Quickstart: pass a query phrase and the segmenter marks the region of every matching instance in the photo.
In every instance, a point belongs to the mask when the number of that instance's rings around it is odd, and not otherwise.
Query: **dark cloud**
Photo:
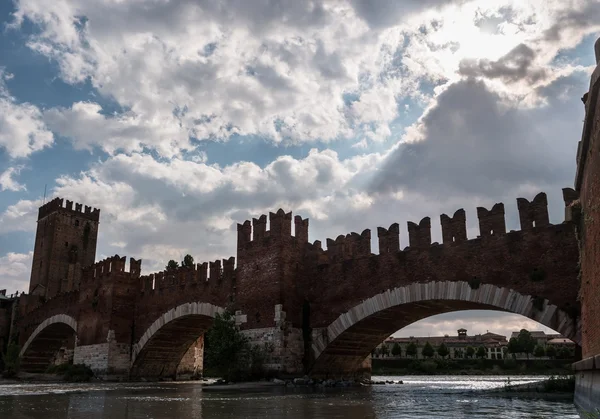
[[[544,69],[535,66],[534,62],[536,55],[535,51],[525,44],[520,44],[496,61],[484,59],[478,60],[464,60],[459,63],[459,73],[464,76],[471,77],[484,77],[492,79],[498,78],[508,83],[525,80],[530,83],[534,83],[546,77],[547,73]]]
[[[505,108],[497,94],[488,90],[483,82],[470,79],[454,84],[439,96],[436,106],[423,117],[420,129],[424,139],[420,141],[402,144],[392,152],[371,184],[372,192],[386,192],[396,190],[405,190],[422,193],[431,197],[442,196],[499,197],[510,196],[523,185],[536,186],[538,190],[560,188],[572,185],[575,166],[576,141],[580,135],[583,110],[579,97],[586,87],[586,76],[580,72],[570,77],[560,79],[546,88],[537,92],[540,96],[551,92],[552,97],[547,97],[547,106],[535,109],[523,109]]]
[[[396,25],[409,15],[425,10],[454,3],[463,3],[465,0],[350,0],[357,14],[373,28],[382,28]]]
[[[581,3],[583,7],[569,7],[564,9],[555,17],[553,25],[544,32],[544,37],[546,41],[560,41],[565,34],[573,31],[582,33],[586,32],[595,27],[600,27],[600,2],[596,0],[588,0]]]

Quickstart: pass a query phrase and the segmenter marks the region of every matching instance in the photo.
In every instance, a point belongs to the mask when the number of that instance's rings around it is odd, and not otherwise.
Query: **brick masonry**
[[[262,349],[267,357],[265,367],[268,371],[285,375],[302,375],[304,372],[303,357],[304,359],[304,346],[302,330],[292,327],[291,322],[286,321],[286,314],[282,309],[282,305],[275,305],[275,327],[247,329],[242,332],[249,340],[250,344],[257,346]]]
[[[581,280],[580,291],[582,330],[582,348],[583,360],[574,365],[576,372],[576,388],[575,401],[584,411],[600,407],[600,66],[598,65],[592,74],[589,91],[583,97],[586,115],[583,130],[582,138],[579,144],[577,159],[577,170],[575,186],[581,197],[574,208],[576,216],[578,237],[581,250]],[[600,40],[595,43],[596,63],[600,64]]]
[[[77,321],[75,359],[84,361],[108,373],[118,371],[131,377],[175,377],[182,368],[181,361],[210,325],[216,313],[228,309],[236,314],[236,322],[251,341],[269,348],[268,367],[283,374],[316,373],[323,375],[364,374],[369,368],[368,354],[374,346],[401,326],[432,315],[459,309],[499,309],[523,314],[561,331],[577,341],[579,337],[577,283],[579,251],[570,206],[577,198],[575,190],[564,189],[567,221],[557,225],[549,225],[546,194],[541,193],[531,199],[518,198],[517,203],[522,230],[506,232],[503,204],[496,204],[491,209],[477,208],[481,236],[469,240],[466,234],[465,212],[461,210],[440,217],[444,243],[431,243],[431,220],[428,216],[418,223],[408,222],[408,245],[402,250],[398,223],[378,230],[379,254],[371,252],[371,230],[329,238],[325,250],[319,241],[311,243],[308,239],[309,220],[280,210],[238,225],[237,265],[234,257],[141,276],[141,260],[130,258],[128,271],[126,258],[117,255],[83,268],[77,288],[48,298],[35,294],[24,295],[19,302],[17,328],[22,346],[45,320],[56,315],[69,315]],[[326,341],[313,340],[325,331]],[[45,208],[45,217],[50,217],[52,208]]]

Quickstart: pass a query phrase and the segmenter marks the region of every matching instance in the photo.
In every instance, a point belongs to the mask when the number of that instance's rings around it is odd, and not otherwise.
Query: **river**
[[[403,380],[404,384],[387,385],[353,388],[331,388],[321,389],[303,388],[265,387],[246,390],[208,391],[198,382],[124,383],[34,384],[0,385],[0,418],[37,419],[67,418],[72,419],[105,419],[212,418],[280,418],[293,419],[302,418],[351,419],[376,418],[380,419],[405,418],[512,418],[580,418],[572,402],[540,398],[511,397],[486,394],[484,390],[503,387],[507,377],[491,376],[411,376],[407,377],[373,377],[374,380]],[[513,384],[533,382],[545,377],[510,377]]]

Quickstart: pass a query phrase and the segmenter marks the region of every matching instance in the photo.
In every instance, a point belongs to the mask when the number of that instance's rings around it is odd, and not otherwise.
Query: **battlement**
[[[186,286],[192,284],[208,286],[212,284],[218,284],[224,281],[233,281],[235,277],[235,257],[230,257],[229,259],[225,259],[208,262],[198,263],[191,267],[182,266],[175,269],[162,271],[139,277],[141,291],[144,292],[176,286]]]
[[[237,249],[241,250],[251,243],[260,243],[266,238],[274,238],[291,237],[292,225],[292,212],[286,213],[283,209],[279,209],[276,213],[270,212],[268,216],[270,227],[267,231],[267,215],[264,214],[257,218],[253,218],[252,221],[247,220],[242,224],[237,224],[238,239],[237,242]],[[295,229],[295,236],[299,243],[308,243],[308,232],[309,220],[296,215],[294,219]]]
[[[369,229],[365,229],[360,235],[355,232],[345,235],[338,236],[335,240],[331,239],[326,239],[327,246],[327,250],[325,253],[331,262],[350,259],[357,257],[370,256],[371,252],[371,232]]]
[[[311,258],[319,264],[325,264],[356,257],[370,256],[370,230],[364,230],[361,235],[354,233],[338,236],[335,240],[327,239],[327,250],[323,250],[321,242],[317,240],[307,247]],[[537,195],[530,201],[524,198],[517,198],[517,207],[521,224],[521,231],[525,232],[549,226],[549,220],[546,194],[542,192]],[[476,208],[479,221],[480,234],[476,239],[486,240],[491,237],[497,237],[507,234],[506,228],[504,204],[498,202],[489,210],[482,207]],[[456,211],[452,217],[442,213],[440,220],[443,242],[444,246],[454,246],[468,241],[465,210],[461,208]],[[407,222],[409,246],[405,250],[426,250],[438,243],[431,243],[431,221],[430,217],[424,217],[419,223]],[[400,228],[398,223],[393,223],[389,228],[377,227],[379,255],[392,254],[400,251]],[[563,199],[565,203],[565,222],[571,221],[571,208],[578,200],[578,194],[571,188],[563,188]]]
[[[133,278],[137,278],[140,276],[142,259],[138,259],[130,258],[130,267],[129,271],[125,271],[126,265],[126,256],[121,257],[118,255],[114,255],[91,265],[83,269],[83,280],[85,281],[92,280],[109,276],[111,274],[121,272],[129,274]]]
[[[91,206],[85,206],[79,203],[75,203],[72,201],[66,199],[66,205],[64,205],[65,199],[57,197],[40,207],[38,213],[38,220],[39,220],[55,212],[59,211],[70,212],[78,215],[84,218],[94,221],[99,221],[100,209],[89,207]]]

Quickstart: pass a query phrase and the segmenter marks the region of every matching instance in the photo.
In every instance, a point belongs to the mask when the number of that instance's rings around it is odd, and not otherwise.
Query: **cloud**
[[[372,28],[380,28],[384,27],[395,26],[406,17],[422,11],[450,4],[459,4],[465,2],[457,0],[407,0],[403,1],[387,0],[351,0],[351,3],[355,10],[358,16],[365,20]]]
[[[6,170],[0,174],[0,190],[5,191],[5,190],[17,192],[18,191],[25,191],[26,189],[25,185],[19,183],[13,179],[13,176],[17,176],[22,168],[20,165],[15,167],[11,167]]]
[[[512,333],[524,329],[531,331],[543,331],[547,333],[559,333],[535,321],[521,315],[489,310],[470,310],[447,313],[429,317],[414,323],[392,334],[397,337],[407,337],[412,336],[419,337],[451,335],[456,336],[458,328],[464,328],[468,330],[467,334],[471,336],[488,332],[495,333],[505,336],[509,339]]]
[[[401,190],[419,191],[430,196],[500,197],[522,192],[531,186],[560,188],[571,184],[574,170],[575,148],[572,142],[566,140],[581,130],[581,119],[583,111],[577,92],[573,94],[572,89],[585,90],[585,74],[578,74],[571,77],[559,80],[550,87],[542,89],[537,93],[547,98],[549,104],[539,109],[520,109],[505,105],[499,95],[489,90],[484,82],[467,79],[451,85],[437,97],[435,105],[426,112],[403,143],[390,153],[371,185],[372,192],[387,192]],[[552,97],[545,96],[553,89]]]
[[[565,3],[565,7],[560,9],[554,17],[552,25],[544,31],[544,39],[552,42],[563,41],[574,42],[570,38],[581,39],[582,35],[600,30],[600,2],[592,0],[572,0]]]
[[[533,49],[524,44],[520,44],[497,61],[491,61],[486,59],[476,60],[464,60],[460,63],[459,72],[462,76],[473,77],[499,78],[508,83],[512,83],[523,80],[533,84],[547,76],[547,71],[543,68],[534,66],[534,62],[536,55]]]
[[[8,206],[4,212],[0,213],[0,233],[17,232],[17,231],[26,232],[35,232],[38,209],[42,204],[42,200],[26,200],[22,199],[15,204]]]
[[[27,157],[32,153],[43,149],[52,145],[54,140],[53,135],[46,127],[42,119],[42,115],[40,111],[35,105],[28,103],[17,103],[15,98],[10,95],[6,85],[6,81],[11,79],[12,75],[7,73],[0,66],[0,149],[4,149],[8,155],[14,158]]]
[[[24,292],[28,291],[29,285],[30,268],[31,266],[33,256],[33,252],[26,253],[26,254],[10,252],[0,258],[0,277],[2,277],[2,287],[6,289],[9,294],[16,292],[14,291]]]
[[[180,127],[180,123],[174,115],[163,118],[159,114],[152,117],[136,114],[132,112],[114,116],[103,115],[101,106],[95,103],[87,102],[76,102],[69,109],[61,108],[52,108],[43,113],[43,118],[49,128],[60,135],[72,139],[75,149],[86,149],[91,150],[95,147],[100,147],[106,152],[110,154],[120,151],[128,153],[141,151],[146,147],[156,149],[162,156],[171,157],[177,154],[182,150],[188,150],[192,148],[189,139],[189,133]]]

